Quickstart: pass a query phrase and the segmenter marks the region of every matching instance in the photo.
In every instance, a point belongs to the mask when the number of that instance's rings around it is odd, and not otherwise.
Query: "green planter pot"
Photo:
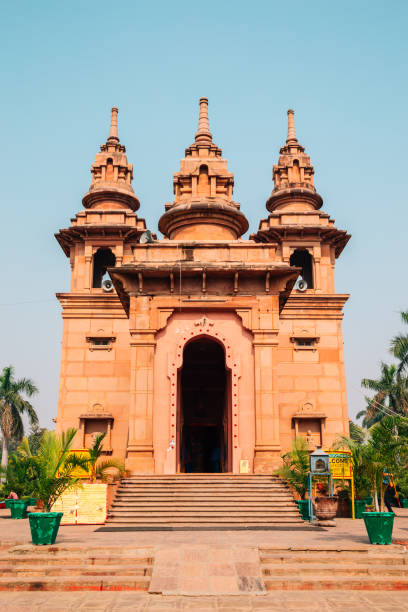
[[[309,512],[309,501],[307,500],[296,500],[301,516],[303,520],[308,520],[310,519]]]
[[[27,508],[29,504],[29,500],[14,500],[14,502],[11,506],[10,508],[11,512],[11,518],[14,519],[25,519],[27,516]]]
[[[403,508],[408,508],[408,498],[404,498],[401,500],[401,504]]]
[[[37,513],[28,513],[28,515],[33,544],[38,545],[51,545],[55,543],[63,513],[61,512],[39,512]]]
[[[371,544],[387,545],[391,544],[394,519],[394,512],[363,512],[363,517],[365,525]]]
[[[354,500],[354,504],[355,518],[357,519],[361,519],[363,518],[363,514],[365,511],[366,505],[366,501],[365,499],[363,500]]]
[[[13,504],[16,500],[12,499],[5,499],[4,501],[6,509],[10,509],[10,511]]]

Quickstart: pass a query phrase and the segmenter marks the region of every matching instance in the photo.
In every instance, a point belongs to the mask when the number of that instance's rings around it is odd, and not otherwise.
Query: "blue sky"
[[[141,201],[140,213],[154,231],[166,201],[172,200],[172,175],[196,131],[198,97],[209,96],[211,130],[235,175],[235,196],[249,220],[251,232],[266,215],[265,202],[272,189],[271,171],[286,136],[286,109],[294,107],[298,137],[315,165],[315,185],[324,199],[324,210],[353,235],[336,266],[336,291],[352,294],[344,318],[345,359],[351,416],[365,406],[359,383],[362,377],[376,377],[381,359],[389,359],[389,339],[401,328],[398,311],[408,308],[406,271],[407,107],[407,36],[408,4],[404,1],[293,1],[289,3],[262,0],[246,1],[169,2],[43,1],[1,2],[0,57],[2,93],[0,97],[2,209],[0,240],[3,263],[0,302],[1,330],[0,367],[13,363],[17,376],[32,376],[42,391],[34,402],[44,426],[50,426],[56,413],[61,339],[60,308],[54,293],[69,289],[69,264],[54,238],[55,231],[70,224],[71,217],[81,209],[81,199],[90,184],[89,168],[100,144],[106,140],[110,106],[119,105],[119,135],[134,166],[134,189]]]

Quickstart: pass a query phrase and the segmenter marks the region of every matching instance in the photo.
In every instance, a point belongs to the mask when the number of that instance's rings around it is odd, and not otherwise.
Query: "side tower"
[[[140,235],[146,229],[144,220],[137,217],[136,212],[141,205],[132,188],[133,168],[127,159],[125,147],[119,141],[117,123],[118,108],[112,108],[110,131],[107,141],[100,148],[91,167],[92,179],[90,188],[81,201],[85,209],[76,215],[69,228],[60,230],[56,237],[71,265],[71,292],[56,294],[62,306],[63,329],[61,371],[57,423],[58,432],[72,426],[79,429],[75,442],[78,447],[89,446],[97,432],[106,432],[104,451],[109,454],[115,448],[115,455],[125,457],[127,443],[130,396],[130,338],[127,317],[107,274],[107,267],[120,266],[133,259],[132,247],[139,242]]]
[[[314,169],[304,148],[297,140],[294,122],[294,110],[288,110],[288,134],[285,145],[281,148],[278,162],[273,168],[274,189],[266,204],[270,216],[260,222],[258,232],[251,237],[254,241],[274,245],[276,249],[276,259],[301,269],[300,277],[280,315],[277,376],[279,398],[280,434],[282,448],[288,448],[293,438],[303,434],[312,450],[317,445],[330,446],[337,434],[348,433],[348,418],[344,364],[342,328],[343,308],[349,296],[335,293],[334,277],[335,263],[350,238],[346,231],[337,229],[329,215],[321,210],[323,201],[313,185]]]

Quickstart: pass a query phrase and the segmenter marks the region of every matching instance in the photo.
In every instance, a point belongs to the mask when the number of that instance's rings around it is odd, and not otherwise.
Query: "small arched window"
[[[202,165],[199,170],[197,190],[198,195],[210,195],[210,187],[208,167],[207,165]]]
[[[293,162],[292,175],[292,182],[300,182],[300,173],[299,162],[298,160],[294,160]]]
[[[107,268],[115,266],[116,260],[115,256],[110,248],[101,248],[93,255],[93,279],[92,288],[101,288],[103,281],[110,277],[107,272]]]
[[[113,160],[110,158],[108,158],[107,161],[106,172],[105,177],[106,181],[113,181],[114,177],[114,173]]]
[[[304,249],[296,249],[292,254],[290,258],[290,265],[295,267],[299,267],[302,269],[301,276],[306,282],[309,289],[314,287],[313,278],[313,259],[308,250]]]

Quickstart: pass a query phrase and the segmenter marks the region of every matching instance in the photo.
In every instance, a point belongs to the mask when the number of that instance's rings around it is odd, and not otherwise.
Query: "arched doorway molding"
[[[234,473],[239,471],[239,463],[241,456],[241,452],[239,444],[239,394],[240,362],[234,354],[231,342],[218,326],[204,315],[202,318],[195,321],[178,335],[178,340],[175,351],[169,356],[168,371],[168,377],[170,381],[169,414],[170,414],[169,443],[167,454],[165,472],[174,474],[177,470],[178,444],[177,420],[180,401],[180,387],[178,374],[182,367],[184,350],[187,344],[196,339],[207,337],[221,345],[224,351],[226,368],[230,371],[231,377],[230,389],[232,445],[232,469]]]

